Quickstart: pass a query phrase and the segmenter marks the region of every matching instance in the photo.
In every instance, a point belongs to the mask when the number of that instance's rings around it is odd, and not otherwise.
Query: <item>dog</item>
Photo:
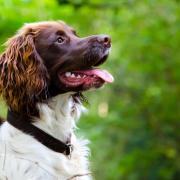
[[[113,83],[113,76],[107,71],[96,67],[104,63],[108,57],[111,46],[111,38],[107,35],[94,35],[83,38],[79,37],[73,28],[61,21],[45,21],[41,22],[25,24],[16,34],[6,42],[6,48],[0,57],[0,94],[6,102],[8,109],[7,120],[1,124],[0,131],[0,180],[83,180],[91,180],[92,176],[90,171],[88,157],[89,157],[88,140],[86,140],[75,136],[76,123],[79,118],[81,113],[85,110],[83,103],[84,97],[81,92],[101,87],[106,83]]]

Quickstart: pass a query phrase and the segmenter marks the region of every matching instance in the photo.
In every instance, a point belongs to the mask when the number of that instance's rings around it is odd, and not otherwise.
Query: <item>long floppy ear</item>
[[[29,31],[22,33],[22,32],[8,40],[6,44],[6,48],[5,52],[1,55],[0,60],[0,93],[3,97],[8,105],[13,111],[18,112],[22,112],[27,113],[33,111],[36,102],[42,99],[42,95],[43,91],[47,88],[47,84],[48,74],[46,69],[41,58],[37,52],[34,43],[35,33]]]

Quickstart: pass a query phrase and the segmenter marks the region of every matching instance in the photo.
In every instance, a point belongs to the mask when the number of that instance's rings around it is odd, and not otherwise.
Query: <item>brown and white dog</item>
[[[0,180],[61,180],[80,179],[87,180],[91,179],[91,174],[89,168],[88,157],[89,151],[87,147],[88,141],[75,136],[76,122],[84,108],[82,105],[82,96],[81,92],[94,88],[99,88],[106,82],[112,82],[113,78],[107,71],[94,68],[103,63],[107,59],[111,45],[111,40],[109,36],[105,35],[95,35],[83,38],[79,38],[73,29],[61,21],[49,21],[45,22],[31,23],[21,28],[16,35],[8,40],[6,44],[6,49],[0,57],[0,94],[6,102],[9,109],[7,120],[0,126]]]

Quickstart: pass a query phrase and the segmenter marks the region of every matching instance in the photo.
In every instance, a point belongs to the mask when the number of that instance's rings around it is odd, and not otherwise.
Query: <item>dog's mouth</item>
[[[70,72],[66,72],[59,74],[59,79],[62,83],[66,85],[66,87],[73,88],[75,88],[81,86],[83,91],[91,88],[93,87],[98,88],[102,86],[105,82],[108,83],[112,83],[114,79],[112,75],[107,71],[106,70],[102,70],[95,68],[94,69],[82,70],[74,71]]]

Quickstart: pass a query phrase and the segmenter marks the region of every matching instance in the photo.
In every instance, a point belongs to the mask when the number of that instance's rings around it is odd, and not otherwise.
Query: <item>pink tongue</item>
[[[114,80],[113,76],[107,71],[105,70],[95,69],[90,70],[80,71],[81,72],[82,72],[87,75],[95,75],[104,80],[105,82],[112,83]]]

